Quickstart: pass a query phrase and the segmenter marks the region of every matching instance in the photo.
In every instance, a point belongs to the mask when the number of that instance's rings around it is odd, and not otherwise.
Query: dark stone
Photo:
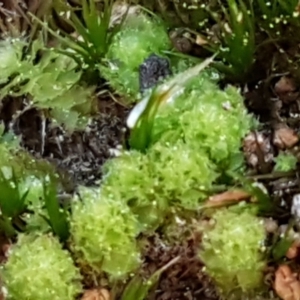
[[[144,60],[144,62],[140,65],[139,69],[139,73],[140,91],[142,93],[149,89],[154,87],[155,86],[162,80],[171,75],[172,73],[169,61],[168,59],[161,57],[155,54],[151,54],[148,58]]]

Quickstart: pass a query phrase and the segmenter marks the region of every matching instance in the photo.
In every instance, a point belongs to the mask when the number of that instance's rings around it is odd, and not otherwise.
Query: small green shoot
[[[3,170],[0,170],[0,188],[1,192],[0,201],[1,213],[5,216],[10,217],[8,218],[13,218],[17,216],[24,211],[25,205],[25,200],[28,194],[29,190],[28,190],[22,195],[20,194],[19,189],[19,182],[14,170],[12,168],[11,175],[8,179],[4,174]]]
[[[223,13],[225,17],[225,22],[217,15],[213,13],[212,14],[221,30],[220,43],[211,42],[208,47],[214,54],[217,50],[220,56],[226,64],[216,63],[213,65],[220,70],[237,79],[244,77],[250,69],[254,62],[255,46],[255,25],[253,11],[246,6],[243,0],[227,0],[228,8],[227,10],[221,2],[219,7],[222,7]]]
[[[281,152],[278,156],[274,159],[276,164],[275,165],[274,170],[280,172],[288,172],[294,170],[295,170],[297,163],[297,158],[293,155],[294,154]]]
[[[276,262],[284,258],[285,257],[287,252],[290,248],[294,242],[293,240],[287,237],[283,237],[275,244],[272,250],[272,255]]]
[[[104,0],[104,8],[102,12],[99,11],[94,0],[81,0],[82,9],[82,21],[77,15],[73,8],[66,4],[65,9],[66,16],[69,12],[70,17],[66,18],[66,22],[74,28],[79,37],[75,37],[63,31],[58,33],[53,30],[45,23],[40,20],[32,14],[30,14],[35,21],[41,25],[55,37],[64,45],[68,47],[66,50],[58,50],[72,57],[83,66],[86,65],[94,70],[98,62],[99,64],[105,56],[108,50],[113,38],[119,31],[128,13],[125,13],[121,22],[110,29],[110,22],[114,0]]]
[[[179,261],[180,257],[180,256],[173,258],[169,263],[168,263],[164,266],[155,272],[149,279],[145,281],[138,275],[132,278],[128,285],[126,287],[122,295],[121,300],[144,300],[151,289],[158,282],[161,275],[164,272],[170,267]]]
[[[288,250],[292,245],[295,241],[293,237],[293,228],[295,224],[295,220],[293,219],[291,220],[290,220],[286,229],[284,232],[284,234],[280,234],[280,232],[275,232],[275,233],[272,240],[272,245],[270,251],[270,253],[276,262],[281,260],[285,258]]]
[[[149,146],[151,142],[152,131],[155,117],[160,106],[169,102],[173,102],[184,90],[186,84],[196,76],[212,62],[216,55],[216,54],[201,63],[177,75],[165,83],[157,87],[143,100],[137,104],[131,112],[127,120],[128,127],[132,129],[129,142],[132,149],[135,149],[144,152]]]
[[[25,208],[25,201],[28,194],[30,190],[26,190],[22,195],[20,192],[19,186],[19,182],[14,169],[12,168],[10,173],[7,168],[7,172],[0,170],[0,191],[1,189],[0,204],[1,213],[0,220],[0,225],[1,231],[5,233],[9,237],[13,236],[17,233],[13,225],[16,221],[20,221],[19,216],[24,212]],[[18,229],[22,230],[22,225]]]
[[[257,183],[241,177],[238,178],[239,182],[242,183],[243,187],[252,197],[256,201],[254,202],[257,206],[259,214],[267,214],[271,212],[273,210],[274,204],[270,196],[267,191],[263,189],[263,187],[257,184]]]
[[[67,213],[65,209],[60,208],[57,196],[57,193],[55,181],[50,175],[50,181],[47,182],[45,178],[43,185],[44,187],[44,199],[47,212],[49,217],[48,222],[51,227],[53,231],[62,241],[66,241],[69,236],[69,225],[67,217]]]

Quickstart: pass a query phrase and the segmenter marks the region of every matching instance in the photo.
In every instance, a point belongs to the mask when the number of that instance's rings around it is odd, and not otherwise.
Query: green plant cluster
[[[174,105],[162,108],[155,120],[153,134],[153,144],[157,141],[173,144],[179,139],[183,140],[191,150],[198,151],[204,151],[211,161],[217,165],[218,171],[230,171],[242,167],[242,155],[240,148],[242,139],[255,124],[254,118],[248,114],[243,102],[242,97],[237,89],[231,86],[228,87],[223,91],[219,89],[216,83],[209,80],[206,74],[195,79],[187,88],[185,92],[174,101]]]
[[[7,299],[16,300],[28,299],[43,300],[73,300],[83,290],[80,282],[81,278],[79,271],[74,265],[73,261],[69,253],[65,250],[63,250],[61,245],[57,239],[52,236],[43,235],[39,236],[28,234],[19,236],[17,244],[13,246],[10,252],[9,259],[1,271],[2,276],[5,286],[8,291]]]
[[[68,239],[68,224],[66,211],[61,210],[58,202],[57,191],[62,187],[58,184],[60,176],[55,174],[54,168],[51,164],[44,160],[35,158],[25,151],[20,148],[18,139],[12,133],[6,133],[2,135],[0,145],[0,191],[1,189],[0,202],[1,211],[0,220],[0,232],[9,237],[13,237],[19,232],[43,232],[45,233],[53,231],[62,240]]]
[[[52,230],[48,221],[49,215],[45,206],[45,194],[43,178],[41,177],[44,175],[35,175],[29,173],[24,179],[20,181],[19,186],[19,190],[21,195],[26,195],[24,202],[25,208],[31,212],[29,213],[22,213],[21,217],[26,225],[25,232],[36,232],[47,233]]]
[[[136,243],[136,239],[138,232],[138,224],[135,217],[119,198],[111,199],[101,197],[98,190],[82,187],[80,191],[80,195],[83,201],[76,201],[73,206],[71,224],[71,239],[74,251],[83,264],[88,264],[91,268],[98,273],[105,272],[113,278],[119,278],[130,273],[138,267],[140,262],[140,255]]]
[[[21,215],[25,212],[26,208],[29,207],[34,210],[42,205],[40,199],[41,191],[35,183],[41,179],[47,172],[53,172],[52,167],[43,161],[38,162],[35,160],[28,154],[20,149],[16,140],[12,139],[0,143],[0,154],[1,158],[0,163],[0,187],[1,191],[0,202],[1,211],[0,222],[0,231],[9,236],[13,236],[16,232],[15,228],[21,231],[25,230]]]
[[[171,212],[173,207],[179,207],[182,209],[197,209],[198,204],[207,197],[207,193],[211,190],[212,184],[217,177],[216,170],[203,151],[195,152],[182,142],[179,142],[172,146],[158,144],[153,147],[146,155],[136,151],[124,154],[120,157],[109,162],[106,166],[107,176],[102,186],[102,194],[104,198],[119,199],[131,207],[132,212],[137,215],[141,224],[142,228],[153,229],[162,223],[167,214]]]
[[[130,206],[132,211],[139,216],[141,224],[147,228],[158,225],[173,208],[196,210],[213,190],[215,184],[228,184],[224,178],[236,178],[241,174],[243,166],[243,157],[240,151],[241,140],[253,125],[253,118],[247,114],[241,100],[241,96],[235,88],[230,87],[223,91],[208,79],[200,76],[173,104],[165,104],[159,111],[154,120],[154,128],[149,149],[144,153],[132,150],[108,162],[104,169],[105,175],[100,192],[104,198],[120,199]]]
[[[94,87],[89,87],[80,82],[82,71],[78,70],[76,62],[68,56],[59,53],[50,49],[46,49],[41,38],[36,40],[32,43],[30,52],[24,57],[24,53],[30,45],[24,40],[19,39],[13,40],[8,39],[1,41],[0,46],[1,73],[0,78],[0,82],[2,85],[0,96],[2,100],[5,96],[20,96],[29,95],[31,100],[31,105],[36,108],[49,111],[50,116],[59,123],[63,123],[68,130],[73,130],[81,124],[82,118],[91,112],[93,103],[93,95]]]
[[[265,238],[265,231],[263,223],[251,212],[245,210],[237,212],[227,209],[217,210],[213,217],[215,224],[210,230],[205,230],[202,241],[202,245],[203,249],[200,253],[200,257],[205,264],[205,270],[215,281],[222,295],[228,299],[242,299],[246,295],[254,297],[258,295],[256,292],[262,288],[263,269],[265,265],[263,250],[263,246]]]
[[[47,169],[42,172],[35,172],[36,161],[32,161],[27,173],[25,159],[16,161],[8,148],[3,147],[0,164],[0,203],[2,215],[0,227],[6,226],[7,231],[12,230],[16,220],[27,222],[27,229],[44,235],[21,234],[3,270],[4,283],[11,299],[73,299],[81,290],[79,273],[71,258],[71,253],[80,267],[90,269],[96,277],[104,272],[114,282],[128,278],[141,265],[140,248],[137,241],[142,232],[153,231],[175,216],[192,217],[215,189],[237,183],[244,170],[243,156],[240,148],[242,139],[254,125],[254,120],[246,111],[239,91],[231,86],[222,91],[205,73],[195,77],[187,86],[171,80],[171,89],[165,90],[166,84],[151,94],[153,104],[144,124],[148,134],[141,137],[149,139],[141,152],[134,147],[106,163],[101,188],[80,187],[78,196],[72,201],[70,214],[59,207],[54,175]],[[28,95],[32,106],[42,110],[71,130],[79,126],[82,117],[90,113],[92,109],[94,88],[85,86],[81,79],[88,69],[98,69],[114,90],[137,101],[138,96],[138,67],[151,53],[162,54],[171,47],[165,26],[157,19],[141,14],[137,17],[127,19],[122,30],[110,28],[110,16],[113,2],[106,0],[104,13],[98,13],[94,1],[83,0],[81,4],[81,20],[75,11],[71,10],[67,23],[75,28],[79,37],[73,37],[64,32],[62,36],[48,29],[67,48],[47,49],[41,39],[36,40],[30,45],[23,40],[5,40],[0,43],[0,58],[2,71],[0,75],[1,97]],[[205,262],[208,272],[216,281],[224,294],[236,286],[246,291],[256,288],[260,283],[263,264],[259,251],[264,235],[261,223],[249,212],[237,213],[225,210],[215,214],[216,226],[204,237],[204,250],[201,255]],[[231,45],[221,55],[235,72],[239,73],[253,63],[253,36],[252,19],[242,1],[238,4],[228,0],[229,10],[222,13],[229,23],[221,28],[226,31],[217,45],[210,45],[212,51],[218,51],[220,44]],[[70,253],[65,252],[57,239],[47,234],[51,230],[60,238],[60,242],[70,245]],[[134,289],[142,288],[145,295],[148,289],[138,279]],[[23,214],[27,207],[35,212],[34,217]],[[66,15],[70,7],[64,7]],[[240,56],[240,44],[244,47]],[[232,35],[228,28],[237,32]]]
[[[231,79],[238,81],[238,80],[246,82],[257,59],[261,60],[261,55],[265,50],[268,54],[271,50],[275,57],[277,50],[283,48],[286,42],[296,46],[299,42],[299,37],[293,33],[298,31],[300,27],[299,4],[297,0],[292,0],[288,1],[280,0],[269,1],[259,0],[250,1],[244,0],[234,0],[216,1],[212,0],[202,1],[184,0],[186,1],[166,0],[158,0],[149,2],[144,0],[133,0],[134,3],[140,4],[146,6],[149,10],[157,12],[164,21],[171,28],[188,28],[188,32],[192,39],[196,39],[199,35],[202,41],[207,41],[201,46],[214,53],[218,52],[218,57],[220,61],[214,65]],[[270,69],[272,65],[272,55],[268,55],[267,60],[270,60]],[[275,44],[277,48],[272,48]]]
[[[133,17],[128,17],[121,29],[114,37],[106,55],[107,63],[100,66],[101,74],[106,78],[113,89],[119,93],[128,97],[133,97],[132,101],[136,101],[139,93],[139,65],[148,57],[152,54],[163,54],[162,51],[170,49],[171,45],[166,29],[163,24],[158,18],[150,17],[144,14]]]
[[[186,88],[181,96],[175,99],[173,103],[164,103],[153,117],[154,128],[149,147],[143,152],[132,149],[107,162],[104,167],[104,176],[100,188],[80,188],[80,198],[73,202],[70,227],[72,250],[82,266],[88,265],[98,274],[104,272],[113,279],[126,277],[139,266],[140,249],[136,242],[140,233],[157,229],[169,217],[192,215],[213,191],[215,184],[228,184],[223,178],[225,173],[227,178],[234,180],[242,173],[243,161],[240,147],[243,136],[249,131],[253,124],[252,116],[247,114],[240,95],[237,89],[230,87],[223,91],[205,74],[196,77]]]
[[[288,24],[293,27],[295,26],[299,28],[300,23],[299,22],[299,14],[298,7],[299,3],[297,0],[293,0],[287,1],[277,0],[270,4],[269,4],[264,1],[260,0],[256,0],[254,3],[254,10],[257,17],[257,21],[261,28],[271,33],[275,36],[280,36],[280,32],[285,29],[284,28]]]
[[[274,159],[275,161],[275,165],[274,170],[277,171],[282,172],[286,172],[291,171],[296,169],[296,166],[298,161],[296,157],[291,153],[280,152],[276,158]]]
[[[100,10],[95,0],[81,0],[80,2],[76,2],[77,8],[71,5],[68,1],[57,0],[52,3],[53,9],[59,17],[58,17],[65,26],[57,26],[52,18],[51,27],[47,22],[43,22],[33,14],[30,14],[32,18],[54,36],[57,40],[61,42],[60,47],[60,52],[69,56],[75,60],[82,69],[87,69],[88,73],[92,75],[90,79],[94,79],[95,71],[107,53],[113,38],[119,31],[127,15],[126,13],[119,24],[115,24],[111,27],[111,19],[114,5],[114,1],[110,0],[103,0],[103,9]],[[73,30],[75,31],[75,36],[69,33]],[[52,28],[58,29],[57,31]]]

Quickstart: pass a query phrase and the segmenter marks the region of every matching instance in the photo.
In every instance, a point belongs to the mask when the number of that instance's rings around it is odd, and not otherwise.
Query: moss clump
[[[296,168],[296,166],[298,161],[296,157],[292,154],[290,153],[280,152],[276,158],[274,159],[276,164],[275,165],[274,170],[277,171],[282,172],[286,172],[297,169]]]
[[[44,235],[36,237],[35,235],[20,235],[17,244],[13,246],[12,251],[2,271],[3,278],[5,287],[8,292],[8,299],[17,300],[26,300],[30,299],[39,300],[72,300],[81,292],[80,275],[78,270],[74,265],[71,257],[68,252],[63,250],[58,240],[51,236]]]
[[[110,161],[106,166],[106,176],[102,188],[102,196],[114,199],[121,199],[130,207],[133,212],[139,216],[139,220],[143,228],[148,227],[154,227],[160,224],[172,207],[177,207],[185,209],[197,209],[198,203],[206,197],[206,191],[210,190],[213,182],[217,176],[214,169],[214,165],[210,162],[207,156],[202,151],[192,151],[184,142],[179,142],[171,146],[160,144],[155,145],[146,155],[136,151],[132,151]]]
[[[205,232],[202,243],[204,250],[201,251],[200,256],[206,266],[206,271],[215,281],[220,290],[220,293],[227,296],[232,293],[238,297],[245,293],[254,293],[261,287],[262,283],[263,275],[262,271],[265,264],[261,251],[265,237],[265,232],[263,223],[249,211],[236,212],[224,209],[216,212],[214,216],[215,222],[215,226],[211,229]]]
[[[243,166],[243,156],[240,150],[242,138],[246,135],[254,124],[254,119],[248,114],[243,102],[242,97],[236,88],[232,87],[228,87],[223,91],[219,89],[215,83],[204,77],[196,78],[183,94],[177,99],[173,105],[165,106],[160,112],[155,121],[153,139],[152,143],[164,141],[173,144],[179,139],[183,139],[190,149],[197,151],[204,151],[211,161],[216,164],[220,173],[224,171],[231,171],[239,169]]]
[[[114,89],[121,94],[133,96],[136,101],[139,91],[139,67],[146,58],[153,54],[159,54],[164,50],[170,49],[170,41],[166,30],[164,26],[157,18],[153,19],[141,13],[139,16],[128,18],[122,29],[114,38],[107,55],[109,63],[108,67],[100,66],[100,69],[103,75]]]
[[[137,221],[126,205],[118,199],[107,199],[99,196],[98,191],[87,188],[81,188],[80,194],[83,201],[74,202],[71,223],[71,232],[73,249],[78,256],[80,260],[87,264],[99,273],[103,271],[108,273],[110,276],[115,278],[124,276],[135,269],[139,264],[139,254],[135,239],[138,233]]]
[[[247,114],[240,95],[236,89],[231,88],[221,91],[216,85],[206,78],[198,77],[181,97],[175,100],[175,103],[163,106],[154,120],[154,127],[150,145],[145,154],[135,151],[131,151],[107,163],[104,169],[105,178],[102,187],[102,194],[104,198],[121,199],[128,204],[132,211],[137,214],[142,225],[148,227],[157,226],[165,219],[166,215],[175,209],[177,213],[181,210],[196,210],[211,192],[215,183],[227,184],[228,178],[235,179],[240,175],[243,169],[243,156],[240,149],[242,139],[252,126],[252,118]],[[221,178],[226,177],[226,182]]]

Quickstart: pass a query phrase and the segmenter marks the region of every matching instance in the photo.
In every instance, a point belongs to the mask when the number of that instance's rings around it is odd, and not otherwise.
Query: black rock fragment
[[[139,72],[140,92],[142,93],[158,84],[159,82],[172,74],[170,64],[168,59],[159,56],[155,54],[151,54],[148,58],[146,58],[139,68]]]

